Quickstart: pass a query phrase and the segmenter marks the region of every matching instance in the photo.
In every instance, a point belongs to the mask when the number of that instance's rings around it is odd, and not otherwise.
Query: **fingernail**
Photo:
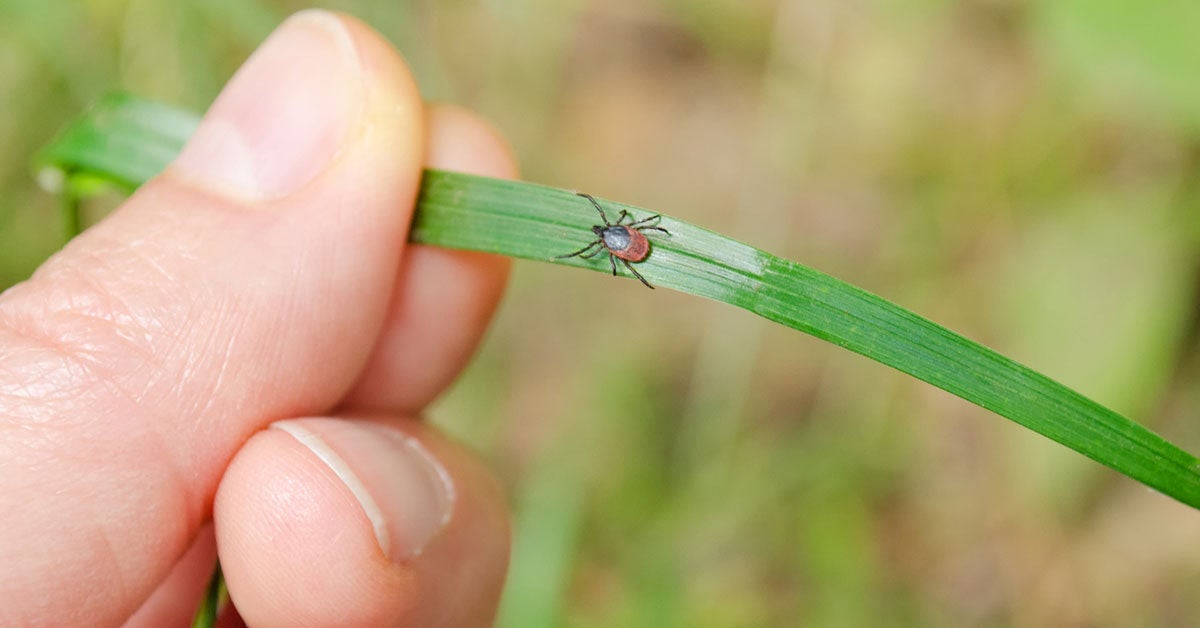
[[[372,525],[377,541],[385,556],[397,563],[416,557],[450,520],[455,499],[454,487],[450,476],[432,454],[415,439],[394,429],[372,423],[333,419],[298,419],[276,422],[271,426],[293,436],[333,470],[359,502]]]
[[[177,173],[208,189],[241,198],[260,200],[284,197],[302,187],[327,168],[347,136],[362,117],[365,88],[354,43],[340,20],[329,12],[314,10],[298,13],[283,23],[242,66],[219,96],[173,166]]]

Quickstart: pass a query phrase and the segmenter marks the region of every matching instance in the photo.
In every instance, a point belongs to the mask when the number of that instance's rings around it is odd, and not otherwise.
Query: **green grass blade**
[[[115,93],[104,98],[78,121],[69,127],[39,154],[34,163],[39,167],[39,180],[51,187],[65,175],[69,177],[85,173],[93,173],[124,190],[131,191],[156,174],[176,155],[195,129],[199,120],[193,113],[137,98],[125,93]]]
[[[217,564],[211,577],[204,596],[201,600],[193,620],[192,628],[213,628],[218,623],[222,600],[226,594],[222,572],[219,564]]]
[[[670,237],[653,235],[652,255],[636,267],[652,284],[729,303],[884,363],[1008,418],[1193,507],[1200,507],[1200,460],[1134,422],[1024,366],[879,297],[817,271],[665,215],[660,225],[672,232]],[[594,239],[589,227],[598,222],[594,208],[572,192],[538,185],[432,170],[425,173],[411,236],[411,241],[611,272],[607,258],[554,260]],[[125,188],[135,187],[163,168],[195,127],[196,116],[127,96],[108,99],[69,128],[39,156],[39,164],[66,173],[105,177]],[[642,219],[653,212],[610,201],[601,201],[612,219],[623,208]]]

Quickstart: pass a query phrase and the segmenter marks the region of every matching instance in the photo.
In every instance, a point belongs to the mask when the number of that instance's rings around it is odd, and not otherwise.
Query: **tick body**
[[[616,223],[610,222],[601,206],[592,196],[582,193],[576,194],[589,200],[599,213],[605,224],[592,226],[592,232],[596,235],[596,239],[580,250],[555,258],[560,259],[578,256],[587,260],[605,251],[609,256],[613,276],[617,275],[616,261],[620,259],[627,269],[648,288],[654,289],[632,266],[631,262],[642,262],[650,253],[650,243],[643,231],[656,231],[671,235],[667,230],[658,226],[662,215],[656,215],[637,221],[625,210],[621,211]]]
[[[593,231],[602,241],[603,246],[613,255],[620,259],[630,262],[640,262],[648,256],[649,250],[649,241],[641,232],[624,225],[605,226],[594,226]]]

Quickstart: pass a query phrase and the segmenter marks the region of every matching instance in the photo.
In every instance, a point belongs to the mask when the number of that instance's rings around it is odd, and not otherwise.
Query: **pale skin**
[[[503,140],[481,119],[460,108],[424,105],[403,60],[376,32],[348,17],[310,11],[286,22],[235,75],[178,161],[0,300],[0,625],[187,626],[219,551],[236,609],[250,625],[488,626],[494,615],[508,561],[509,532],[503,497],[490,472],[473,454],[419,421],[420,412],[462,371],[495,310],[510,267],[505,258],[405,244],[421,167],[430,166],[499,177],[516,177],[515,164]]]

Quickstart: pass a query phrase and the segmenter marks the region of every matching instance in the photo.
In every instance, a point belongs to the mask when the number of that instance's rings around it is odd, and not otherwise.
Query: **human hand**
[[[414,418],[458,373],[473,351],[498,301],[509,269],[505,258],[405,244],[422,165],[503,177],[516,176],[510,153],[488,126],[460,109],[424,106],[402,59],[376,34],[356,20],[310,11],[290,19],[257,51],[226,88],[179,159],[107,218],[76,239],[27,281],[0,295],[0,582],[0,625],[186,625],[205,587],[218,548],[233,603],[249,625],[482,625],[492,620],[507,565],[508,531],[503,499],[492,476],[471,455]]]

